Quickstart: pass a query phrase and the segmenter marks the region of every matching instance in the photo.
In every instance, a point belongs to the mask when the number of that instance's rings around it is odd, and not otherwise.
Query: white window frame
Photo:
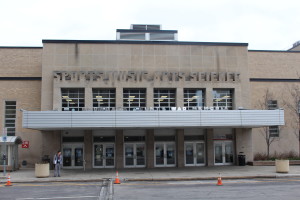
[[[165,110],[171,110],[172,107],[176,107],[176,89],[172,88],[154,88],[153,98],[154,104],[154,108]],[[162,104],[166,104],[167,102],[167,106],[162,106]],[[167,92],[161,92],[165,90]],[[175,97],[170,97],[173,96]]]

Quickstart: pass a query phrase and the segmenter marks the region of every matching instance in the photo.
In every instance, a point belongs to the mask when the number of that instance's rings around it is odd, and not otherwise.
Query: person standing
[[[54,155],[53,163],[55,166],[54,173],[54,177],[58,176],[59,178],[60,176],[60,171],[63,160],[62,159],[61,151],[58,151],[57,154]]]

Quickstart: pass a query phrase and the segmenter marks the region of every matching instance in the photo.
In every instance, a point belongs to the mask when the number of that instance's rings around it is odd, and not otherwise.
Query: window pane
[[[146,89],[144,88],[135,88],[133,89],[129,88],[125,88],[127,89],[123,89],[123,107],[129,110],[145,109],[146,107]]]
[[[192,110],[194,106],[195,107],[204,107],[204,95],[205,93],[203,89],[184,89],[184,106],[185,106],[187,110]]]
[[[234,108],[232,108],[233,96],[233,90],[231,89],[214,89],[213,92],[213,106],[216,107],[220,107],[231,110]]]
[[[61,88],[62,100],[62,110],[70,111],[72,110],[76,111],[81,110],[84,106],[84,88]]]

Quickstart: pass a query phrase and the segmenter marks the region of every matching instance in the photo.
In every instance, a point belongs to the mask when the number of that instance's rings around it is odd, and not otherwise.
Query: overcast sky
[[[220,42],[238,42],[249,43],[249,49],[268,50],[286,50],[291,47],[294,42],[300,40],[300,0],[185,0],[79,0],[0,0],[0,46],[42,46],[42,39],[67,39],[90,40],[114,40],[116,36],[116,29],[129,29],[131,24],[161,24],[164,30],[178,30],[178,41]]]

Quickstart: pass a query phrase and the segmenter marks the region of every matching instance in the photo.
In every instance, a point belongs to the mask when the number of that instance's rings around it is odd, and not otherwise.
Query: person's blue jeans
[[[55,178],[56,176],[60,177],[60,174],[61,164],[56,164],[55,167],[54,174]]]

